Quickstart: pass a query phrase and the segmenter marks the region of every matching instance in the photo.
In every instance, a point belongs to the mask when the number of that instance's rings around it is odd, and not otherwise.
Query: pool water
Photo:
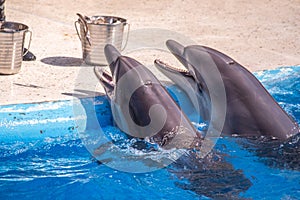
[[[128,173],[113,168],[108,164],[110,160],[100,163],[91,155],[85,135],[97,138],[100,132],[106,133],[107,138],[99,139],[100,143],[112,140],[128,142],[120,130],[113,127],[110,107],[105,97],[101,97],[82,99],[78,101],[66,101],[16,105],[0,106],[0,199],[171,199],[289,199],[300,199],[300,136],[296,136],[284,143],[261,138],[257,139],[233,138],[225,137],[219,139],[213,152],[205,159],[201,161],[195,159],[192,152],[185,154],[175,162],[164,168],[141,173]],[[255,74],[267,89],[285,110],[300,123],[300,66],[299,66],[259,72]],[[176,87],[167,88],[178,98],[184,98]],[[123,150],[132,154],[146,154],[150,152],[133,151],[128,145]],[[97,127],[92,127],[95,121],[100,122],[101,130],[97,131]],[[97,116],[92,116],[96,107]],[[135,171],[134,166],[123,166],[128,167]],[[194,121],[195,126],[200,124]],[[189,116],[192,121],[194,116]],[[78,112],[81,108],[84,112]],[[204,126],[196,126],[200,129]]]

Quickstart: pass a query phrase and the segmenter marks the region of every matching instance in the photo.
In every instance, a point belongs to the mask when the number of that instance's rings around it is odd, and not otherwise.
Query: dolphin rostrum
[[[225,118],[222,128],[221,126],[215,127],[224,134],[244,136],[268,136],[282,140],[284,140],[300,132],[299,126],[292,117],[287,114],[274,99],[252,73],[228,56],[218,51],[208,47],[198,45],[194,45],[185,47],[174,40],[169,40],[165,43],[171,52],[186,68],[184,70],[171,67],[163,62],[158,60],[155,61],[155,65],[166,75],[183,89],[187,93],[191,93],[191,91],[186,91],[185,86],[178,81],[185,77],[192,84],[197,86],[193,92],[197,93],[197,96],[202,98],[198,102],[199,104],[200,114],[204,115],[203,119],[209,121],[214,124],[221,118],[217,115],[214,116],[213,110],[217,113],[221,113],[225,111]],[[224,88],[225,93],[223,91],[219,88]],[[224,102],[218,101],[223,98]]]

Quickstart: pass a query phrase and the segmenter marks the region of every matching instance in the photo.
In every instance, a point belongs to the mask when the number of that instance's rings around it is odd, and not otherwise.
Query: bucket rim
[[[29,29],[29,27],[28,26],[24,24],[19,22],[9,21],[5,21],[0,24],[0,33],[13,33],[25,31]],[[5,31],[4,28],[12,29],[14,31]],[[15,29],[15,27],[18,27],[18,29]]]
[[[86,16],[84,17],[85,19],[85,23],[89,25],[104,26],[117,26],[121,24],[125,24],[127,23],[127,19],[124,18],[111,15],[94,15],[90,16]],[[90,20],[87,19],[90,18],[99,18],[102,17],[109,17],[115,19],[121,23],[112,23],[114,24],[106,23],[100,23],[98,24],[94,23]],[[79,19],[78,17],[78,21],[81,21],[80,17]]]

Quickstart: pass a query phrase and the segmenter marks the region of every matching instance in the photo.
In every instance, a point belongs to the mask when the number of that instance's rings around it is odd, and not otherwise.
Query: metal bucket
[[[28,30],[28,26],[20,23],[12,22],[3,22],[0,26],[0,74],[14,74],[19,72],[21,68],[22,60],[24,55],[26,55],[29,49],[31,41],[32,33],[32,32]],[[24,48],[24,44],[26,32],[30,34],[30,38],[27,50],[26,52],[23,52]]]
[[[111,44],[115,46],[118,50],[122,51],[126,46],[128,38],[130,25],[127,22],[127,20],[119,17],[109,16],[98,16],[86,17],[88,16],[83,17],[82,15],[77,13],[79,19],[75,23],[75,27],[80,40],[82,45],[83,60],[84,60],[86,64],[93,65],[108,65],[104,52],[104,48],[106,44]],[[123,34],[126,25],[127,27],[127,33],[126,40],[123,45]],[[79,33],[77,24],[81,25],[80,26],[80,33]]]

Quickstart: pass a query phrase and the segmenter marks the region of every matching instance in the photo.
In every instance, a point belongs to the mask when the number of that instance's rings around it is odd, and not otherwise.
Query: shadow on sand
[[[42,62],[49,65],[65,67],[79,67],[83,65],[84,63],[82,59],[81,58],[69,57],[62,56],[59,56],[55,57],[47,57],[42,59],[41,62]]]

